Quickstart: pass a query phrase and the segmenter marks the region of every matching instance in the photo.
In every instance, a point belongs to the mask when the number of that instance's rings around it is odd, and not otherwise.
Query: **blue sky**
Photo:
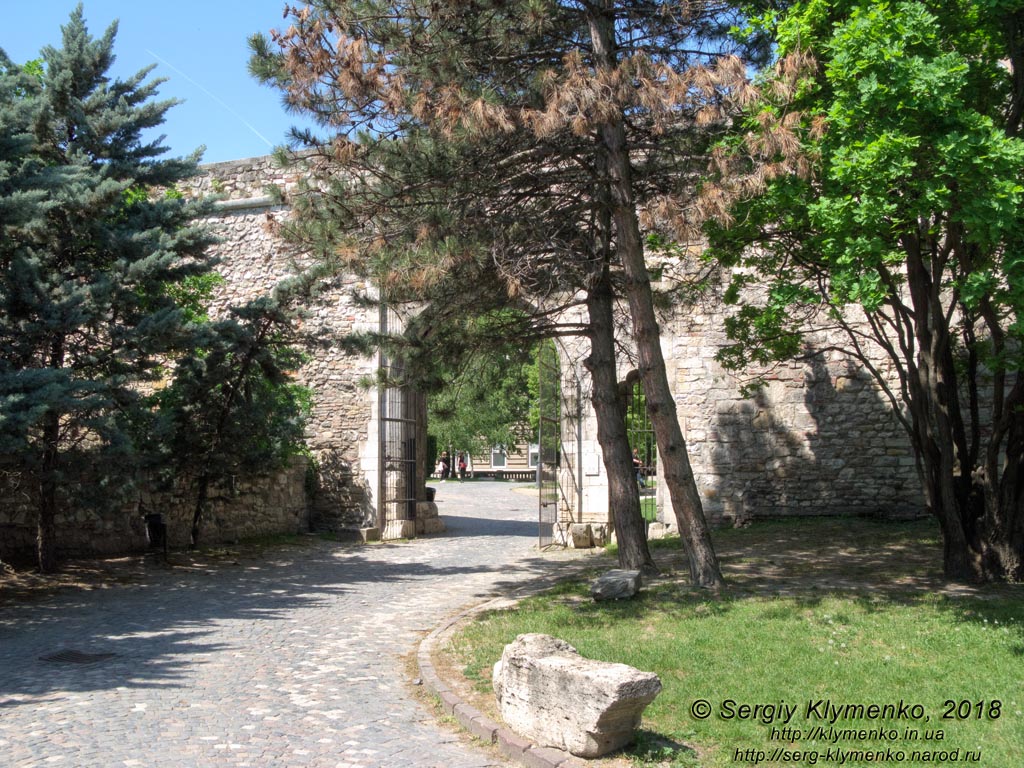
[[[204,164],[268,154],[274,146],[285,143],[287,130],[300,119],[285,112],[279,92],[257,83],[247,72],[247,38],[253,33],[286,26],[282,14],[286,0],[85,0],[82,5],[89,30],[94,37],[100,37],[113,20],[120,20],[114,51],[117,57],[112,73],[123,78],[152,63],[158,66],[151,75],[168,79],[160,88],[160,98],[175,98],[185,102],[171,109],[160,132],[166,134],[167,157],[184,155],[205,144]],[[44,45],[60,46],[61,30],[79,0],[24,0],[3,3],[0,45],[16,63],[35,58]]]

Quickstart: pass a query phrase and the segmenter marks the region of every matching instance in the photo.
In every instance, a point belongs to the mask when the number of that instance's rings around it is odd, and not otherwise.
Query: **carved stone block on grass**
[[[542,745],[564,750],[580,757],[591,758],[606,754],[631,742],[644,709],[661,691],[661,682],[654,673],[640,671],[627,665],[585,659],[568,643],[547,635],[524,634],[505,647],[501,660],[494,667],[493,682],[502,718],[510,728]]]
[[[606,572],[593,581],[590,586],[590,594],[597,601],[607,600],[626,599],[632,598],[640,589],[642,582],[640,571],[616,570]]]

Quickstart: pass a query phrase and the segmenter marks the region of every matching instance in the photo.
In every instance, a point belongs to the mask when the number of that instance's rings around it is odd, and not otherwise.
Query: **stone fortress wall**
[[[924,503],[909,438],[891,410],[891,405],[865,369],[837,352],[826,352],[805,362],[790,362],[763,373],[766,386],[751,399],[740,395],[741,381],[713,358],[726,343],[723,308],[719,294],[707,298],[703,307],[667,322],[670,332],[663,341],[671,383],[701,496],[710,519],[740,523],[758,517],[787,515],[852,514],[904,517],[924,513]],[[812,339],[811,349],[827,349],[829,338]],[[881,358],[871,361],[885,371]]]
[[[227,487],[211,489],[211,502],[204,520],[203,541],[208,544],[228,542],[251,536],[363,527],[374,519],[373,491],[376,468],[376,436],[373,430],[374,394],[359,384],[359,379],[376,371],[375,359],[353,359],[329,347],[319,351],[298,373],[298,380],[316,390],[316,403],[307,434],[313,467],[303,457],[281,472],[253,477],[234,477]],[[221,261],[217,268],[225,280],[216,293],[210,315],[223,317],[228,307],[264,295],[283,279],[293,274],[296,255],[271,233],[273,221],[287,213],[283,207],[273,205],[264,188],[271,184],[289,187],[293,181],[276,171],[269,156],[205,166],[185,194],[218,195],[221,199],[207,224],[221,240],[212,250]],[[170,546],[187,546],[194,498],[186,478],[182,478],[175,489],[163,492],[144,489],[128,507],[101,513],[76,507],[74,487],[67,488],[57,522],[59,554],[63,557],[100,555],[143,550],[149,545],[143,512],[160,512],[166,522]],[[35,509],[29,477],[0,468],[0,560],[30,559],[35,546]],[[304,323],[314,334],[345,333],[376,325],[376,317],[352,306],[343,291],[310,308]]]
[[[760,372],[766,385],[751,398],[740,393],[746,377],[725,370],[714,356],[727,342],[724,320],[730,310],[721,302],[724,285],[704,296],[698,305],[659,317],[662,349],[677,410],[706,515],[715,524],[741,524],[756,518],[802,515],[869,515],[903,517],[924,514],[924,502],[909,439],[880,389],[862,366],[836,352],[826,352],[805,362],[790,362]],[[586,408],[581,429],[583,505],[581,514],[571,493],[561,511],[562,522],[605,524],[608,520],[607,481],[599,456],[596,421]],[[576,387],[572,379],[589,350],[585,339],[559,344],[563,360],[563,392]],[[674,525],[671,503],[663,483],[657,483],[658,520]],[[812,349],[826,349],[839,340],[822,337],[810,339]],[[623,379],[637,363],[622,359],[618,376]],[[871,364],[884,372],[888,367],[880,352]],[[628,327],[623,323],[619,346],[628,346]],[[577,441],[573,434],[562,434],[567,446]]]
[[[143,488],[134,500],[120,508],[101,512],[83,508],[75,503],[80,486],[69,482],[62,490],[56,523],[58,555],[63,558],[102,556],[144,551],[150,546],[145,514],[160,513],[166,526],[167,543],[172,547],[188,547],[196,494],[187,478],[182,478],[169,490]],[[309,530],[309,512],[306,489],[306,461],[296,461],[279,471],[252,477],[235,477],[226,483],[212,486],[202,529],[202,541],[206,544],[221,544],[253,537],[301,533]],[[21,473],[0,470],[0,561],[31,562],[35,551],[37,506],[30,480]]]
[[[297,380],[314,391],[314,406],[306,437],[314,462],[315,489],[310,500],[312,528],[319,530],[342,530],[374,525],[377,469],[376,392],[362,383],[376,374],[377,357],[354,357],[329,344],[330,338],[378,328],[378,310],[355,306],[350,292],[366,287],[354,279],[340,281],[335,289],[318,296],[316,305],[306,308],[302,331],[327,343],[309,354],[309,361],[297,372]],[[215,217],[208,223],[222,240],[212,251],[221,261],[217,269],[226,280],[218,290],[210,313],[215,317],[223,315],[228,307],[267,294],[281,281],[294,275],[306,262],[304,256],[273,235],[274,223],[289,214],[286,207],[273,204],[266,187],[277,186],[287,191],[295,186],[295,178],[277,169],[272,157],[260,157],[203,166],[203,174],[195,179],[190,192],[220,197]]]
[[[812,362],[782,365],[767,374],[768,386],[752,399],[740,394],[741,380],[714,360],[715,353],[726,343],[720,295],[708,295],[701,305],[661,318],[662,347],[695,474],[709,520],[720,523],[740,523],[754,518],[791,515],[846,514],[908,515],[922,512],[923,503],[909,442],[874,383],[851,361],[827,355]],[[305,435],[314,461],[312,471],[291,470],[275,478],[242,478],[245,493],[221,495],[226,501],[211,514],[207,542],[229,540],[243,535],[306,529],[340,531],[378,526],[377,489],[379,476],[378,395],[362,383],[376,373],[378,357],[354,357],[327,343],[312,352],[296,378],[314,391],[314,411]],[[213,252],[222,260],[217,270],[225,277],[210,311],[216,318],[231,306],[266,293],[303,263],[303,257],[274,235],[274,222],[289,214],[286,207],[275,205],[265,191],[268,184],[289,188],[296,182],[276,168],[270,156],[206,165],[189,192],[218,195],[221,200],[209,223],[220,239]],[[560,512],[563,522],[608,522],[607,482],[584,384],[583,419],[571,426],[578,463],[574,471],[582,482],[582,492],[569,494]],[[308,307],[303,329],[323,339],[378,327],[379,311],[356,306],[348,290],[366,288],[352,278]],[[144,525],[110,520],[80,521],[81,513],[69,509],[60,527],[76,530],[69,550],[77,554],[131,550],[145,545]],[[31,513],[13,492],[0,505],[0,540],[29,544]],[[586,340],[560,341],[565,391],[587,351]],[[172,543],[183,543],[174,531],[186,528],[187,512],[177,513],[174,498],[150,498],[147,507],[160,507],[172,519]],[[660,521],[675,521],[663,483],[657,484]],[[625,376],[633,363],[623,360],[619,376]]]

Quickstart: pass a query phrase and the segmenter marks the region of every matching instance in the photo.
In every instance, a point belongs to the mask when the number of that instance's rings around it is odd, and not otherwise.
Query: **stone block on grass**
[[[597,601],[624,599],[629,599],[636,595],[641,586],[642,582],[640,571],[614,569],[604,573],[593,581],[590,586],[590,594]]]
[[[569,643],[547,635],[525,633],[506,646],[501,659],[494,667],[493,682],[502,718],[510,728],[543,746],[564,750],[579,757],[592,758],[606,754],[631,742],[639,725],[643,710],[661,691],[661,683],[657,675],[620,664],[584,659]]]

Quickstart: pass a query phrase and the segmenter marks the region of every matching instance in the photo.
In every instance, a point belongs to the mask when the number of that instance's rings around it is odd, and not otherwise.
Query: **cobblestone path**
[[[263,558],[203,569],[154,570],[142,583],[99,590],[59,593],[42,601],[0,608],[0,765],[4,768],[138,766],[148,768],[415,766],[473,767],[506,764],[439,725],[410,694],[402,659],[423,635],[458,608],[479,601],[557,567],[557,560],[536,551],[536,500],[495,482],[449,483],[438,486],[438,504],[449,532],[411,542],[358,547],[317,540],[308,546],[273,548]],[[43,661],[40,657],[64,651],[115,655],[88,663]]]

